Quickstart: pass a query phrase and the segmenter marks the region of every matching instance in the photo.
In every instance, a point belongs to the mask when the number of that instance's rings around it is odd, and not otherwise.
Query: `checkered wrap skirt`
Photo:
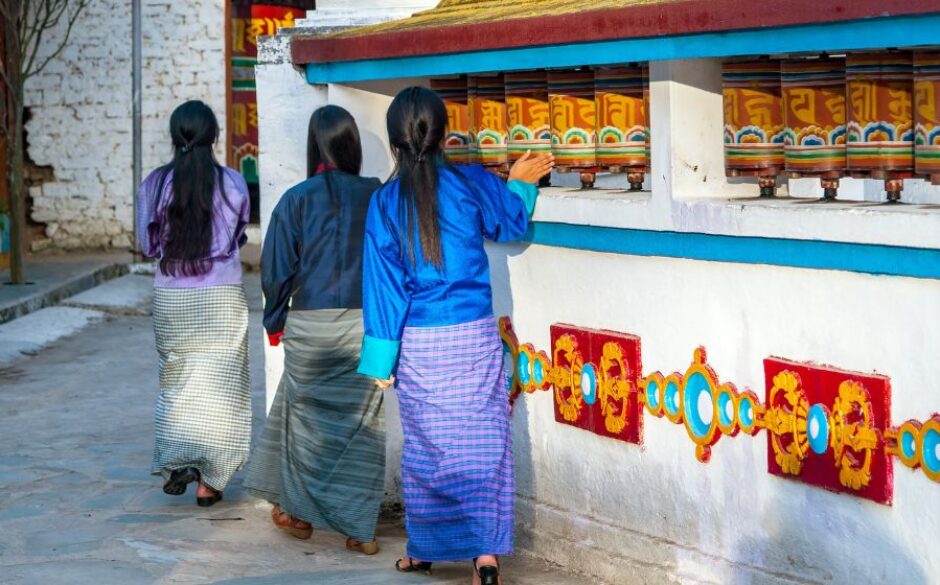
[[[153,321],[159,358],[160,390],[155,413],[155,443],[152,472],[168,478],[171,471],[190,466],[199,469],[204,483],[217,490],[223,490],[231,478],[245,463],[248,455],[251,430],[251,407],[249,381],[247,336],[248,312],[244,289],[240,286],[219,286],[203,288],[155,288],[153,299]]]
[[[514,494],[513,461],[507,379],[496,321],[492,318],[445,327],[409,327],[404,330],[398,372],[398,394],[404,435],[402,474],[409,556],[424,561],[449,561],[464,560],[487,554],[506,555],[513,551]]]

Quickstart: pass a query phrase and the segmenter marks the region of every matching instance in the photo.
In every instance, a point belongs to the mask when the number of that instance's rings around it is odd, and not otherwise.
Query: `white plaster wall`
[[[924,585],[937,583],[940,572],[940,487],[922,475],[896,464],[894,506],[887,507],[768,475],[766,435],[723,437],[714,448],[710,464],[698,463],[684,427],[645,415],[645,446],[637,447],[554,422],[551,393],[544,392],[521,399],[514,420],[520,544],[536,554],[619,585],[656,583],[781,585],[794,583],[871,584],[890,582]],[[719,378],[764,395],[763,358],[773,355],[889,375],[892,380],[893,421],[924,420],[940,408],[940,361],[925,358],[940,342],[940,282],[835,272],[602,254],[537,246],[491,246],[490,253],[498,314],[511,314],[519,339],[550,352],[550,325],[557,322],[634,333],[642,337],[643,371],[684,372],[697,345],[704,345]]]
[[[67,249],[89,247],[129,247],[133,221],[131,83],[132,33],[131,0],[92,0],[73,30],[69,45],[43,72],[27,82],[26,103],[33,115],[27,127],[29,156],[38,164],[52,167],[56,179],[30,191],[34,202],[32,219],[47,224],[47,235],[55,247]],[[213,108],[224,131],[225,111],[224,0],[203,0],[196,2],[176,2],[169,0],[143,0],[143,164],[145,174],[168,159],[171,153],[167,126],[172,108],[188,99],[203,99]],[[64,24],[43,40],[41,55],[50,53],[62,38]],[[223,156],[224,134],[217,153]]]

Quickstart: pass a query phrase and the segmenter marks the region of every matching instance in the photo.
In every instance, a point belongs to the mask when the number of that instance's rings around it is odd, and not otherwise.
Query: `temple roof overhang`
[[[333,82],[543,67],[561,67],[627,61],[805,51],[844,50],[938,43],[940,26],[940,0],[782,0],[774,2],[747,0],[596,0],[589,2],[570,0],[443,0],[436,8],[418,13],[409,18],[315,37],[296,37],[291,47],[295,64],[306,65],[310,82]]]

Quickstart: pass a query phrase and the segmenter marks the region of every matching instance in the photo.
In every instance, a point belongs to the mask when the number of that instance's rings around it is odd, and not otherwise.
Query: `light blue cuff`
[[[528,216],[531,218],[534,212],[539,192],[538,187],[533,184],[518,180],[512,180],[508,182],[508,188],[519,196],[523,201],[527,211]]]
[[[401,342],[376,338],[366,335],[363,339],[358,373],[385,381],[390,378],[397,364]]]

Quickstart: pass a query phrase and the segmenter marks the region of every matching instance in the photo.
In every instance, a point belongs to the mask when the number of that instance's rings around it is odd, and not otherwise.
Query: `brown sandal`
[[[360,552],[365,555],[371,556],[377,554],[379,551],[379,546],[377,540],[374,540],[370,542],[362,542],[352,538],[347,538],[346,543],[346,549],[351,551]]]
[[[312,525],[302,520],[293,517],[280,509],[279,505],[275,505],[271,510],[272,520],[277,527],[289,533],[296,538],[303,540],[311,539],[313,530]]]

